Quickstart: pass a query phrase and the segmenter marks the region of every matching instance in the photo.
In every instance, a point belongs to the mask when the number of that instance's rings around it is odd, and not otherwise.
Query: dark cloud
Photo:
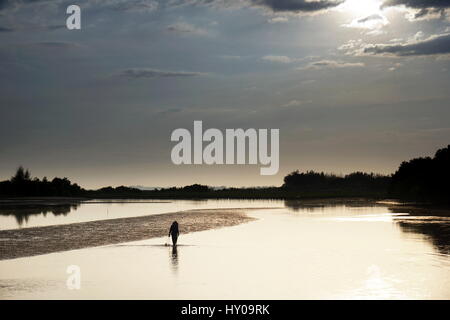
[[[147,12],[156,10],[158,8],[159,2],[155,0],[88,0],[83,3],[84,7],[94,6],[98,7],[109,8],[116,10],[125,11],[132,11]],[[71,1],[65,0],[0,0],[0,10],[9,8],[20,7],[33,4],[40,3],[48,2],[54,4],[61,4],[66,3],[67,5],[72,4]]]
[[[190,6],[204,6],[220,8],[262,7],[274,12],[311,13],[323,11],[337,6],[346,1],[344,0],[252,0],[173,0],[169,1],[163,0],[90,0],[86,2],[85,6],[91,7],[111,8],[117,10],[143,12],[154,11],[160,7],[163,8]],[[19,7],[42,2],[57,3],[65,2],[65,0],[0,0],[0,11],[7,8]]]
[[[317,0],[313,1],[307,0],[173,0],[169,2],[168,6],[185,6],[189,5],[200,6],[206,6],[218,8],[228,8],[251,7],[262,7],[274,12],[310,13],[314,13],[335,7],[346,1],[344,0]]]
[[[414,19],[419,19],[435,14],[441,15],[441,17],[445,17],[446,13],[446,10],[450,8],[450,0],[385,0],[382,5],[382,8],[388,7],[399,6],[403,5],[403,6],[417,10],[413,16]]]
[[[378,44],[366,45],[363,49],[364,54],[384,55],[407,56],[434,55],[443,55],[450,54],[450,32],[449,34],[436,35],[424,40],[418,41],[402,44]]]
[[[8,8],[22,5],[27,4],[32,4],[40,2],[49,2],[49,0],[0,0],[0,10],[2,10]]]
[[[9,2],[11,1],[7,0],[0,0],[0,10],[4,9],[6,7],[10,4]]]
[[[145,68],[131,68],[129,69],[125,69],[114,75],[116,76],[134,79],[141,78],[160,78],[181,77],[189,77],[200,76],[205,75],[205,73],[197,72],[173,71],[164,71],[155,69]]]
[[[11,0],[0,0],[0,10],[7,8],[13,5],[13,1]]]
[[[366,17],[362,18],[358,20],[357,19],[357,23],[363,23],[374,20],[382,20],[384,19],[381,15],[377,14],[372,14],[374,15],[370,15]]]
[[[432,9],[430,8],[441,9],[450,8],[450,0],[385,0],[382,5],[382,7],[387,7],[404,5],[404,6],[416,9]]]
[[[119,1],[116,5],[115,3],[114,8],[118,10],[129,11],[149,12],[153,11],[157,9],[159,4],[156,1],[152,0],[139,0],[131,1],[127,0],[125,1]]]
[[[4,27],[0,26],[0,32],[11,32],[15,31],[15,29],[7,27]]]
[[[364,63],[358,62],[355,63],[351,62],[346,62],[331,60],[319,60],[321,61],[316,61],[309,63],[306,67],[302,67],[298,68],[298,70],[319,69],[330,69],[347,68],[360,67],[364,67],[365,65]]]
[[[84,6],[85,7],[100,9],[109,9],[119,11],[129,11],[142,13],[151,12],[157,10],[160,4],[157,0],[88,0]]]
[[[316,12],[332,8],[341,4],[346,0],[321,0],[317,1],[295,0],[250,0],[254,5],[266,7],[275,12]]]

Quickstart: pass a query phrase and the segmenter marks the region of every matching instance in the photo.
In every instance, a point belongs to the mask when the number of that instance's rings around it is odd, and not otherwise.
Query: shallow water
[[[165,246],[166,238],[158,238],[137,242],[57,253],[27,258],[0,261],[0,298],[50,299],[54,298],[71,299],[87,298],[108,299],[116,298],[129,299],[450,299],[450,263],[448,235],[449,218],[429,211],[413,215],[390,208],[386,205],[370,206],[354,206],[344,205],[303,207],[289,204],[285,209],[264,209],[248,212],[259,220],[237,226],[182,235],[176,252]],[[69,290],[66,284],[67,276],[66,270],[69,265],[78,265],[81,271],[81,290]]]
[[[45,205],[33,203],[6,205],[0,203],[0,230],[4,230],[22,228],[66,224],[111,219],[142,216],[153,215],[165,213],[196,209],[237,208],[283,207],[283,201],[265,200],[152,200],[91,200],[77,203],[62,204],[57,202],[53,203],[50,202]]]

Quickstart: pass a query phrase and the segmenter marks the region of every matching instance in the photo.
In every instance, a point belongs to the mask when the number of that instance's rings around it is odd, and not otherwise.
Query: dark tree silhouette
[[[11,178],[11,182],[14,183],[22,183],[30,180],[30,173],[27,169],[26,171],[21,165],[17,170],[14,176]]]
[[[83,196],[87,192],[76,184],[72,184],[67,178],[54,178],[50,183],[45,177],[42,181],[37,178],[32,179],[29,170],[25,170],[22,166],[20,166],[13,177],[9,180],[0,182],[0,196],[17,197],[37,197],[41,196],[76,197]]]
[[[416,158],[402,163],[394,175],[392,181],[389,192],[390,196],[407,199],[446,202],[450,202],[450,145],[446,148],[438,150],[433,158],[428,157],[424,158]]]

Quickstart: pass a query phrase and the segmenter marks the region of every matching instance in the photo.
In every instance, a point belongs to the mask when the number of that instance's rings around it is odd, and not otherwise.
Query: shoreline
[[[116,196],[112,195],[104,196],[68,197],[46,197],[42,196],[34,197],[4,197],[0,196],[0,206],[5,205],[61,204],[86,203],[136,202],[164,203],[178,200],[193,201],[224,200],[274,200],[295,201],[308,203],[321,201],[332,202],[351,202],[364,201],[373,203],[382,202],[394,202],[401,205],[424,206],[443,207],[450,208],[449,202],[441,202],[406,199],[385,196],[363,195],[343,195],[325,194],[321,195],[301,194],[294,195],[288,194],[277,194],[275,193],[270,195],[261,193],[256,195],[255,194],[242,196],[236,195],[201,194],[181,195],[165,195],[161,194],[157,195],[136,196],[130,195]]]
[[[362,194],[354,193],[348,194],[326,193],[321,194],[317,193],[280,192],[279,191],[242,193],[236,192],[229,192],[211,191],[213,192],[195,193],[197,192],[185,193],[164,193],[137,195],[129,194],[118,195],[110,194],[88,195],[84,196],[64,197],[27,196],[25,197],[0,196],[0,203],[15,203],[24,201],[35,202],[49,201],[60,202],[74,202],[98,200],[147,200],[151,201],[156,200],[164,201],[179,200],[296,200],[300,201],[338,199],[356,199],[377,200],[390,199],[389,195],[369,194]],[[405,201],[400,199],[395,199],[399,201]]]
[[[167,235],[171,223],[175,220],[179,221],[181,234],[184,234],[218,228],[233,226],[256,220],[246,215],[244,212],[252,209],[203,209],[201,210],[191,210],[147,216],[101,220],[79,223],[8,230],[0,230],[0,260],[6,260],[72,250],[143,240],[151,238],[162,237]]]

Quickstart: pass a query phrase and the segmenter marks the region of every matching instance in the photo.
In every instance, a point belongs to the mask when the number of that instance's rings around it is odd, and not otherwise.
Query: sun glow
[[[349,13],[353,16],[363,17],[372,15],[377,14],[381,12],[380,5],[381,7],[381,0],[347,0],[338,8],[341,10]]]

